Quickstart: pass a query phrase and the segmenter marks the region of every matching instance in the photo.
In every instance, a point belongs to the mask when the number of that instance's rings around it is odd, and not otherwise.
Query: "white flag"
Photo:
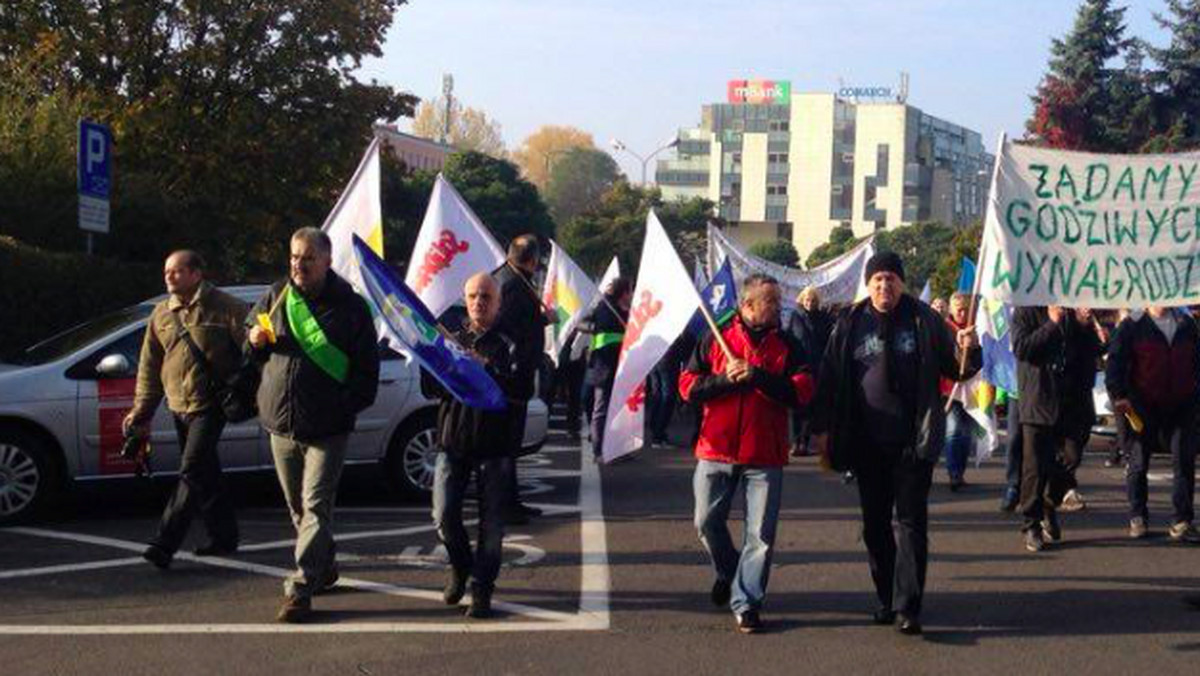
[[[546,351],[556,364],[567,339],[571,332],[587,313],[599,291],[592,281],[557,243],[551,240],[551,252],[543,286],[543,302],[546,307],[554,311],[557,318],[555,323],[546,327]]]
[[[462,297],[464,285],[470,277],[479,272],[491,272],[505,263],[505,253],[487,229],[449,182],[440,173],[436,179],[430,201],[407,268],[405,284],[414,291],[434,316],[439,316]]]
[[[602,456],[605,463],[639,449],[644,443],[645,380],[652,369],[686,327],[700,306],[701,300],[690,275],[678,256],[652,209],[647,216],[646,232],[637,284],[622,345],[608,410],[607,427],[603,441]]]
[[[615,255],[605,271],[597,287],[600,294],[605,293],[612,282],[621,276],[619,260]],[[591,304],[594,305],[599,302],[599,297]]]
[[[358,234],[380,258],[384,258],[382,216],[380,192],[380,171],[379,142],[376,138],[368,146],[354,174],[322,227],[323,231],[330,237],[332,248],[332,269],[340,276],[347,280],[361,293],[366,293],[354,251],[353,236]]]
[[[932,299],[932,295],[931,282],[927,280],[920,294],[919,300],[926,303],[930,303]]]

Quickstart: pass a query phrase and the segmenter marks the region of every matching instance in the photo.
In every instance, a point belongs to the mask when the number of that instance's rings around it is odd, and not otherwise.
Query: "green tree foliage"
[[[1049,71],[1033,99],[1035,110],[1033,118],[1027,126],[1032,137],[1042,144],[1053,147],[1107,151],[1113,151],[1119,140],[1114,138],[1114,127],[1119,124],[1114,107],[1114,71],[1108,63],[1126,47],[1124,18],[1125,8],[1114,7],[1112,0],[1084,0],[1079,9],[1072,30],[1063,38],[1052,41]]]
[[[365,0],[353,3],[310,0],[256,0],[210,3],[127,0],[120,2],[11,0],[0,5],[1,134],[0,231],[41,246],[78,250],[82,244],[73,203],[74,177],[75,114],[110,124],[115,135],[112,234],[98,238],[98,251],[126,260],[159,261],[167,250],[182,246],[198,248],[234,279],[275,273],[286,259],[285,236],[297,226],[321,224],[371,137],[373,123],[411,114],[415,99],[375,82],[359,82],[354,73],[365,57],[380,55],[382,40],[402,0]],[[22,115],[21,103],[46,102]]]
[[[940,267],[946,258],[953,255],[952,247],[962,229],[933,222],[927,222],[880,231],[874,235],[876,251],[893,251],[899,254],[904,264],[907,289],[917,293]],[[831,260],[855,247],[866,238],[855,238],[851,229],[846,226],[839,226],[831,231],[830,242],[816,247],[806,262],[810,269]],[[966,255],[973,259],[977,252],[977,248]]]
[[[639,265],[645,232],[645,223],[649,209],[654,208],[681,260],[687,265],[705,255],[707,243],[707,222],[723,223],[712,216],[713,202],[700,198],[663,203],[659,189],[634,186],[621,178],[601,198],[598,204],[558,229],[558,241],[585,271],[594,276],[600,275],[615,254],[620,260],[621,268],[626,275],[635,275]]]
[[[553,161],[548,183],[544,195],[552,217],[559,223],[565,223],[598,204],[601,198],[621,176],[618,165],[608,153],[592,148],[571,148]]]
[[[982,231],[982,222],[966,228],[957,229],[954,233],[948,248],[937,263],[936,269],[931,278],[931,287],[935,296],[947,297],[957,289],[957,284],[961,270],[961,263],[963,258],[977,262]],[[981,274],[982,270],[977,270],[977,274]]]
[[[792,267],[798,267],[799,256],[793,244],[789,241],[781,239],[759,242],[749,247],[748,253],[777,264]]]
[[[554,229],[546,208],[534,187],[520,176],[514,164],[476,152],[452,153],[443,169],[444,175],[503,246],[519,234],[532,233],[544,238],[552,236]],[[433,172],[410,169],[394,158],[385,155],[381,167],[381,195],[385,234],[385,254],[389,262],[402,268],[407,265],[431,196],[436,176]]]
[[[1168,46],[1160,49],[1150,48],[1150,53],[1161,69],[1153,76],[1162,87],[1163,106],[1170,123],[1166,134],[1177,136],[1176,144],[1168,150],[1179,150],[1200,146],[1200,0],[1165,0],[1169,14],[1156,13],[1155,18],[1158,24],[1169,32],[1171,37]]]
[[[809,269],[819,266],[844,254],[863,240],[854,237],[852,228],[848,225],[841,225],[831,229],[829,241],[814,248],[807,259],[806,264]]]

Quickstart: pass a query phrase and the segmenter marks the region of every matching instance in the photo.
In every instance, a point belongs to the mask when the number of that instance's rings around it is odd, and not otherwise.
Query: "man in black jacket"
[[[952,335],[945,321],[930,308],[904,292],[904,271],[898,255],[883,251],[869,259],[865,273],[869,296],[839,318],[821,363],[812,420],[813,446],[835,470],[853,469],[857,478],[863,517],[863,537],[880,606],[873,616],[877,624],[896,623],[897,631],[911,635],[922,633],[920,621],[928,557],[928,497],[934,468],[945,442],[946,415],[940,395],[940,377],[965,381],[981,367],[981,353],[972,327]],[[899,548],[893,528],[893,509],[899,528]]]
[[[502,332],[516,342],[521,353],[520,364],[532,366],[523,370],[515,384],[514,395],[519,404],[514,403],[513,414],[519,417],[521,423],[514,426],[513,433],[518,436],[516,442],[519,449],[524,435],[525,412],[529,401],[535,394],[535,382],[537,369],[545,350],[545,328],[556,320],[553,312],[543,307],[533,282],[540,262],[540,253],[536,235],[526,234],[513,239],[508,248],[506,264],[494,274],[500,289],[500,305],[498,323]],[[510,489],[506,520],[511,524],[527,523],[530,516],[538,516],[542,511],[521,504],[519,494],[515,461],[510,476]]]
[[[633,296],[633,287],[629,278],[617,278],[603,291],[605,301],[598,304],[590,316],[582,322],[581,329],[591,335],[591,341],[585,383],[592,391],[592,409],[590,433],[590,441],[594,458],[600,459],[609,404],[626,323]]]
[[[1012,326],[1013,350],[1017,360],[1020,422],[1022,426],[1023,450],[1019,511],[1023,518],[1022,529],[1025,548],[1032,552],[1043,551],[1047,540],[1054,543],[1063,537],[1056,514],[1065,494],[1075,487],[1074,471],[1079,465],[1095,416],[1092,393],[1102,344],[1089,311],[1050,306],[1017,308],[1013,313]]]
[[[525,416],[516,417],[515,411],[523,408],[520,393],[522,373],[529,367],[519,362],[525,350],[496,324],[500,301],[499,287],[488,273],[480,273],[468,280],[464,291],[469,320],[454,336],[461,346],[471,351],[497,383],[511,404],[506,411],[493,412],[472,408],[441,390],[437,431],[439,448],[433,489],[433,518],[439,538],[448,551],[451,567],[443,596],[446,605],[456,605],[462,598],[470,579],[472,598],[466,613],[470,618],[485,618],[491,615],[491,598],[500,566],[504,524],[503,512],[509,497],[509,481],[514,457],[520,449],[520,439],[511,431],[522,424]],[[474,554],[462,517],[465,494],[473,473],[479,490],[479,538]]]
[[[1200,331],[1190,315],[1161,307],[1151,307],[1139,319],[1127,318],[1120,325],[1110,346],[1106,372],[1106,385],[1114,412],[1121,417],[1123,450],[1128,460],[1126,480],[1130,514],[1130,536],[1138,540],[1148,535],[1148,494],[1147,473],[1152,449],[1160,446],[1170,449],[1174,476],[1172,498],[1174,513],[1168,535],[1177,542],[1200,543],[1200,535],[1192,524],[1194,516],[1195,462],[1197,450],[1197,403],[1200,392]],[[1130,420],[1141,422],[1140,429],[1128,424]]]
[[[358,414],[375,402],[379,376],[379,355],[376,332],[368,305],[349,284],[331,270],[331,240],[322,230],[304,227],[293,234],[290,245],[290,280],[273,285],[247,317],[250,356],[262,365],[263,376],[257,398],[260,422],[269,433],[277,474],[298,537],[295,554],[297,569],[284,583],[285,598],[276,619],[282,622],[301,622],[310,616],[312,595],[332,585],[338,579],[331,519],[348,440]]]

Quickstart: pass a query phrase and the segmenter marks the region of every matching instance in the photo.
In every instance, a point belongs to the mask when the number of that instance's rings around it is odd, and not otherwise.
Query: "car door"
[[[136,384],[137,366],[146,325],[139,324],[114,334],[110,342],[92,351],[70,370],[79,383],[77,409],[81,477],[108,477],[132,474],[135,464],[120,457],[123,438],[120,424],[132,406]],[[255,421],[246,424],[226,426],[219,449],[222,465],[226,469],[250,468],[260,465],[258,445],[259,432]],[[154,415],[151,426],[151,469],[155,472],[177,472],[180,464],[180,451],[172,417],[164,401]],[[109,356],[122,356],[130,367],[125,371],[100,372],[99,363]]]
[[[375,402],[358,416],[354,432],[351,436],[348,448],[347,459],[351,461],[379,460],[386,452],[386,446],[389,442],[389,435],[408,403],[413,385],[412,369],[409,364],[407,358],[385,346],[380,345],[380,380]]]

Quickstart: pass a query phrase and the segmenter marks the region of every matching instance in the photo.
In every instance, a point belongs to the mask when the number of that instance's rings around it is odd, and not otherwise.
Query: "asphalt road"
[[[199,561],[183,556],[164,574],[135,558],[156,522],[161,496],[135,485],[91,492],[33,530],[0,530],[0,663],[9,674],[242,674],[368,674],[753,673],[1192,674],[1200,672],[1200,613],[1180,602],[1184,593],[1200,593],[1200,548],[1174,545],[1164,535],[1169,506],[1168,467],[1159,460],[1154,468],[1151,509],[1157,536],[1141,543],[1127,540],[1121,470],[1103,468],[1100,454],[1090,454],[1079,474],[1089,508],[1064,517],[1065,543],[1037,556],[1023,551],[1014,518],[996,511],[1003,464],[994,460],[968,473],[969,489],[952,495],[939,468],[931,500],[931,556],[923,638],[904,637],[868,621],[874,602],[859,530],[856,490],[804,458],[788,468],[778,546],[765,613],[770,632],[753,637],[736,634],[731,614],[708,603],[711,574],[691,524],[691,453],[683,447],[651,448],[632,461],[598,469],[554,431],[546,452],[523,463],[523,480],[549,515],[510,530],[495,600],[502,611],[496,620],[468,620],[439,601],[444,570],[425,506],[396,502],[366,477],[345,484],[337,518],[343,582],[335,593],[316,598],[314,623],[293,627],[272,622],[280,596],[280,578],[290,567],[291,529],[269,479],[238,482],[244,549],[228,559]]]

